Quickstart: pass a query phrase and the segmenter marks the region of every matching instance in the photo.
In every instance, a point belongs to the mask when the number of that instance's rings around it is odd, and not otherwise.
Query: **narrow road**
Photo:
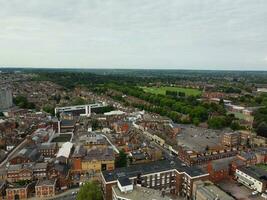
[[[112,144],[112,143],[106,134],[102,133],[104,134],[101,134],[102,136],[106,138],[106,139],[112,147],[115,152],[118,153],[119,153],[119,151],[116,146]]]
[[[11,158],[20,150],[26,145],[27,141],[26,137],[20,144],[16,147],[7,155],[6,159],[1,162],[0,167],[0,168],[5,167],[9,159]]]
[[[26,146],[27,142],[27,138],[25,137],[23,141],[17,146],[13,149],[9,153],[5,159],[6,160],[3,160],[0,164],[0,168],[5,167],[9,159],[11,158],[19,151],[25,146]],[[30,138],[35,131],[35,129],[31,127],[32,128],[30,128],[26,131],[30,131],[31,133],[27,136],[30,136]]]
[[[75,200],[77,195],[77,191],[78,192],[80,188],[73,188],[75,189],[70,189],[61,193],[58,194],[52,197],[44,198],[41,199],[43,200]],[[34,197],[30,198],[27,199],[31,200],[40,200],[40,198]],[[75,194],[71,194],[74,192],[75,192]]]

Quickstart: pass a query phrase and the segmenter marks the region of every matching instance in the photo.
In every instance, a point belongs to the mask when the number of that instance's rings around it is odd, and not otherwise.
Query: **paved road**
[[[7,155],[6,159],[1,162],[0,164],[0,168],[5,167],[9,159],[11,158],[17,153],[25,146],[26,146],[27,142],[27,138],[26,138],[16,147]],[[36,130],[32,127],[31,127],[27,130],[26,131],[30,132],[29,136],[33,136],[32,135],[35,131]]]
[[[73,188],[75,189],[70,189],[62,193],[56,195],[56,196],[48,198],[42,198],[42,200],[75,200],[77,195],[77,193],[79,189],[80,188]],[[29,200],[40,200],[40,198],[32,197],[34,198],[29,198]],[[71,193],[76,192],[76,194],[73,194]]]
[[[27,139],[25,139],[16,147],[7,155],[6,159],[1,162],[0,167],[1,169],[1,167],[5,167],[9,159],[11,158],[20,150],[26,145],[27,141]]]
[[[109,136],[103,133],[102,135],[101,133],[102,136],[106,138],[106,139],[112,147],[115,152],[118,153],[119,153],[119,151],[115,145],[113,145],[113,144],[108,137],[109,137]]]

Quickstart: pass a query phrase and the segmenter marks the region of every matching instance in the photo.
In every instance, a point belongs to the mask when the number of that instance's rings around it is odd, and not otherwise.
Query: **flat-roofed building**
[[[172,161],[166,160],[157,161],[144,164],[141,164],[123,168],[116,169],[112,171],[103,171],[101,174],[102,180],[102,184],[104,195],[104,199],[108,200],[112,200],[112,187],[117,184],[118,180],[123,177],[129,178],[134,185],[140,185],[145,188],[150,188],[154,189],[159,190],[167,194],[170,193],[179,196],[183,196],[191,199],[192,193],[192,189],[194,181],[201,180],[205,180],[209,178],[209,174],[204,172],[198,167],[187,166],[178,159],[174,158]]]
[[[132,182],[129,178],[123,177],[124,178],[119,178],[117,184],[112,187],[112,200],[138,200],[142,199],[149,200],[170,200],[170,197],[165,196],[164,193],[160,192],[160,191],[144,187],[138,186],[134,186]]]
[[[217,200],[215,199],[222,200],[234,200],[234,198],[232,197],[209,181],[200,181],[202,180],[194,182],[193,187],[193,200]]]
[[[83,145],[86,149],[91,149],[93,147],[102,148],[106,148],[108,143],[107,142],[107,141],[103,135],[96,133],[89,133],[91,134],[86,134],[81,136],[79,139],[79,140]]]
[[[95,147],[89,150],[84,148],[81,146],[77,146],[72,156],[72,161],[73,165],[72,168],[73,172],[83,173],[92,172],[98,172],[108,170],[113,170],[115,167],[115,158],[114,153],[112,148],[97,148]]]
[[[236,173],[235,174],[237,181],[241,183],[249,188],[259,192],[263,192],[266,190],[267,178],[267,171],[258,167],[254,166],[250,166],[246,167],[242,167],[238,169],[236,169]]]
[[[228,133],[224,133],[222,137],[222,145],[232,147],[232,146],[236,146],[240,144],[240,133],[238,132],[226,132]]]

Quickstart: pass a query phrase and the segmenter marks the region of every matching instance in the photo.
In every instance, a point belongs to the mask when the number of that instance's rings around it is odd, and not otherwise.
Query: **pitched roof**
[[[110,182],[115,181],[119,178],[122,177],[127,177],[129,178],[136,177],[139,175],[143,175],[165,171],[172,170],[176,170],[181,173],[185,173],[192,177],[201,176],[201,175],[205,175],[207,174],[200,169],[200,168],[193,166],[185,166],[182,162],[182,161],[177,158],[176,158],[171,161],[167,160],[163,160],[151,162],[143,164],[134,165],[128,167],[118,168],[112,171],[103,171],[102,173],[104,178],[106,182]]]
[[[69,142],[66,142],[66,144],[65,142],[59,150],[56,157],[58,157],[56,158],[63,156],[61,157],[69,158],[71,152],[72,146],[73,148],[73,143]]]
[[[50,186],[54,186],[56,183],[56,179],[45,179],[41,180],[42,179],[38,180],[37,184],[35,185],[38,186],[45,186],[43,185]]]

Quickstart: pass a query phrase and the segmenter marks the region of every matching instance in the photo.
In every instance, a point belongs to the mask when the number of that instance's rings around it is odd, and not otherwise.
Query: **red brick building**
[[[118,121],[120,122],[116,122],[112,124],[112,128],[116,131],[116,133],[124,134],[128,132],[130,127],[129,123],[128,122]]]
[[[125,168],[116,169],[112,171],[105,171],[101,173],[102,181],[102,186],[105,200],[112,200],[112,186],[116,185],[119,178],[127,177],[131,180],[134,185],[140,185],[143,187],[147,187],[155,189],[167,193],[171,193],[175,195],[190,198],[192,197],[192,193],[193,183],[198,180],[208,180],[209,175],[196,167],[191,167],[187,166],[177,159],[172,161],[164,160],[152,162],[145,164],[136,165]]]
[[[6,190],[6,198],[7,200],[11,200],[18,199],[23,200],[33,196],[34,190],[34,184],[36,184],[32,182],[32,183],[27,184],[23,185],[15,184],[9,184]]]
[[[55,196],[56,190],[56,179],[52,179],[54,180],[39,180],[36,185],[35,188],[36,197],[39,198],[44,198],[51,197]]]
[[[70,172],[69,167],[65,164],[61,164],[57,163],[49,169],[48,174],[49,179],[57,179],[57,186],[62,190],[66,190],[70,185]]]
[[[33,178],[33,172],[32,165],[31,163],[29,164],[24,164],[10,165],[8,169],[7,170],[7,180],[10,182],[15,182],[23,180],[32,180]]]
[[[236,157],[230,157],[228,158],[227,158],[211,161],[207,164],[207,172],[209,173],[210,177],[209,177],[212,182],[218,182],[222,180],[230,177],[230,173],[232,162]]]

